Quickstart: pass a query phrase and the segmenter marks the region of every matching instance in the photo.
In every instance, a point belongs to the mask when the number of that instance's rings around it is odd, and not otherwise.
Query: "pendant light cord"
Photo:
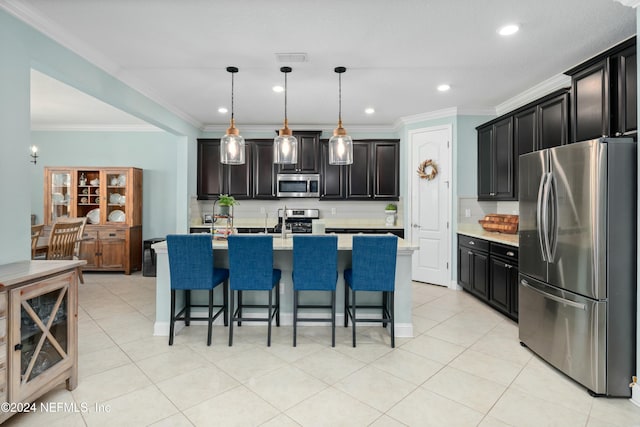
[[[339,77],[339,122],[341,122],[341,77],[342,73],[338,73]]]
[[[232,88],[231,99],[231,120],[234,120],[234,74],[236,74],[232,72],[231,75],[232,75],[231,90]]]
[[[287,72],[284,73],[285,81],[285,94],[284,111],[285,125],[287,121],[287,96],[288,92],[287,87]]]

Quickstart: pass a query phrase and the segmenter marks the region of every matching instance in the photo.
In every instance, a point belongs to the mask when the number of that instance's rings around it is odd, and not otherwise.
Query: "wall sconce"
[[[30,148],[30,155],[32,159],[32,160],[29,161],[35,165],[37,162],[37,158],[39,157],[37,153],[38,151],[38,147],[34,145],[33,144]]]

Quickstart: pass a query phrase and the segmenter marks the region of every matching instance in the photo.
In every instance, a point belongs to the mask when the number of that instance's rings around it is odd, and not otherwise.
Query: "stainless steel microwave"
[[[319,197],[319,174],[277,174],[276,186],[277,192],[277,197]]]

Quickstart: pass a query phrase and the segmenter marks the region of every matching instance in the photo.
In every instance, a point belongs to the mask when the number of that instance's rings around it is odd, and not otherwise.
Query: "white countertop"
[[[517,247],[519,246],[519,234],[510,234],[486,231],[478,224],[458,224],[457,233],[490,241],[504,244]]]
[[[8,287],[16,284],[38,279],[53,274],[69,270],[86,264],[85,260],[66,260],[62,261],[44,260],[28,260],[2,265],[0,265],[0,287]]]
[[[293,240],[290,235],[286,239],[282,239],[280,234],[272,234],[273,238],[273,250],[293,250]],[[336,234],[338,237],[338,250],[352,250],[352,238],[355,234]],[[398,238],[398,253],[410,253],[419,248],[414,245],[412,245],[404,239]],[[158,253],[167,253],[167,248],[166,241],[152,244],[152,248]],[[227,240],[213,240],[213,249],[227,249]],[[380,237],[380,234],[375,235]]]

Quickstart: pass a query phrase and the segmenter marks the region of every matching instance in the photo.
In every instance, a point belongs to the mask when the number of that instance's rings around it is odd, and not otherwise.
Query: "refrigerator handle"
[[[548,181],[549,193],[549,200],[548,200],[550,212],[549,218],[550,220],[550,230],[548,230],[549,252],[548,251],[549,262],[554,262],[556,253],[558,236],[558,199],[556,182],[553,173],[550,172]]]
[[[543,249],[546,256],[546,261],[552,262],[551,252],[549,219],[550,219],[550,198],[551,186],[552,174],[549,172],[545,173],[546,177],[543,190],[541,214],[542,218],[542,230],[544,245]]]
[[[542,255],[542,260],[546,262],[547,260],[545,247],[543,234],[542,213],[542,203],[545,184],[546,178],[546,173],[543,173],[540,180],[537,199],[536,208],[536,219],[537,227],[536,227],[538,235],[539,243],[541,249]]]
[[[568,306],[583,310],[587,309],[586,308],[585,304],[580,303],[576,302],[563,298],[550,294],[530,285],[526,280],[522,279],[521,281],[521,285],[536,292],[540,294],[545,298],[564,304]]]

